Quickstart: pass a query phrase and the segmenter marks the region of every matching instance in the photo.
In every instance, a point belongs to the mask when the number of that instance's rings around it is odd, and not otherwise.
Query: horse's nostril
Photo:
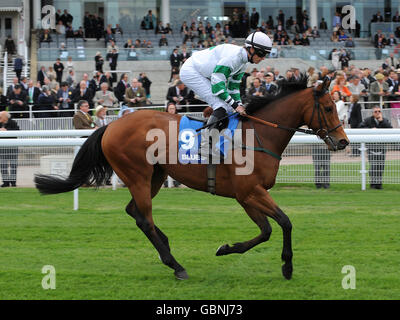
[[[350,143],[345,139],[342,139],[338,142],[341,144],[339,145],[346,146]]]

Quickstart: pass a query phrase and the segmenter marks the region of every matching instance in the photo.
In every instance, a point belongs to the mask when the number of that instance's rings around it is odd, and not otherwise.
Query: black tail
[[[113,170],[107,161],[103,153],[101,146],[101,140],[106,129],[106,125],[96,130],[85,142],[80,149],[75,159],[70,173],[67,179],[49,175],[36,174],[34,180],[37,189],[43,194],[54,194],[72,191],[84,184],[88,183],[96,185],[97,187],[104,184],[110,178],[113,173]]]

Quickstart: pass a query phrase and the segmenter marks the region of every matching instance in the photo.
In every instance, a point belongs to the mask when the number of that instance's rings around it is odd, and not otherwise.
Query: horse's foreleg
[[[140,228],[156,249],[158,251],[161,261],[166,265],[175,270],[174,275],[179,279],[187,279],[188,276],[185,270],[175,259],[170,252],[170,248],[168,242],[168,238],[164,235],[160,229],[156,227],[151,216],[147,216],[143,214],[144,210],[141,206],[142,203],[137,204],[133,198],[126,208],[126,212],[136,220],[136,225]]]
[[[256,209],[252,207],[242,204],[242,205],[246,212],[253,221],[257,224],[261,231],[261,234],[253,239],[245,242],[235,243],[234,245],[230,246],[226,244],[220,247],[217,251],[216,255],[218,256],[225,255],[233,253],[243,253],[247,251],[257,245],[261,243],[269,240],[272,230],[267,218],[263,213]]]
[[[283,275],[286,279],[290,279],[292,275],[293,268],[292,263],[292,258],[293,256],[291,240],[292,225],[288,217],[277,205],[270,195],[268,191],[264,189],[261,185],[258,185],[246,198],[243,202],[248,206],[252,207],[259,210],[259,211],[272,218],[280,225],[283,231],[283,248],[281,258],[285,262],[282,267],[282,271]]]

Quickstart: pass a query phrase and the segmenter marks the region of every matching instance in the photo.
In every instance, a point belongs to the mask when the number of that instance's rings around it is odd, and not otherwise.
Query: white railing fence
[[[377,130],[363,129],[345,129],[352,144],[346,149],[339,152],[328,152],[325,145],[315,137],[302,134],[296,134],[283,154],[277,182],[286,183],[318,183],[319,178],[324,183],[360,184],[364,191],[369,180],[374,179],[370,175],[370,170],[376,170],[372,174],[382,178],[382,184],[400,184],[400,129],[380,129],[378,134]],[[94,130],[71,130],[43,131],[12,131],[0,132],[0,163],[15,167],[15,171],[7,172],[3,169],[3,183],[5,178],[11,181],[16,181],[18,187],[33,187],[33,175],[36,173],[68,175],[78,148],[85,142],[84,136],[89,136]],[[325,167],[322,173],[315,171],[316,166]],[[115,189],[118,179],[113,179]]]

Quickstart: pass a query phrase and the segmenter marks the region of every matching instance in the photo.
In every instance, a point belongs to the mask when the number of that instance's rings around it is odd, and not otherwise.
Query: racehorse
[[[318,135],[332,151],[342,150],[348,145],[349,141],[338,118],[336,107],[328,91],[330,81],[326,80],[311,88],[307,88],[307,78],[303,77],[300,81],[292,82],[285,81],[280,84],[281,90],[279,94],[267,98],[259,97],[250,102],[246,109],[251,120],[245,119],[242,124],[243,132],[250,127],[254,130],[259,146],[254,153],[254,171],[248,175],[235,175],[235,169],[239,166],[233,158],[232,164],[221,164],[217,166],[215,195],[235,198],[262,232],[253,239],[231,245],[222,245],[217,251],[217,256],[244,252],[269,239],[272,231],[268,217],[276,221],[283,230],[282,273],[286,279],[291,279],[293,270],[292,259],[291,223],[287,215],[279,208],[268,192],[274,185],[279,166],[279,159],[296,130]],[[36,188],[43,194],[53,194],[71,191],[89,182],[99,186],[104,184],[110,177],[114,171],[129,189],[132,199],[126,207],[126,212],[135,219],[137,224],[158,251],[161,261],[174,270],[177,279],[188,279],[187,271],[173,258],[167,236],[154,224],[152,213],[152,199],[156,196],[168,175],[185,185],[196,190],[207,191],[207,168],[206,164],[150,163],[146,157],[146,150],[155,142],[146,140],[147,133],[153,129],[162,129],[168,136],[170,122],[179,122],[182,116],[151,110],[139,110],[96,130],[83,144],[75,159],[70,173],[67,178],[44,175],[35,175]],[[301,129],[302,125],[307,125],[309,129]],[[170,142],[167,136],[167,149]]]

